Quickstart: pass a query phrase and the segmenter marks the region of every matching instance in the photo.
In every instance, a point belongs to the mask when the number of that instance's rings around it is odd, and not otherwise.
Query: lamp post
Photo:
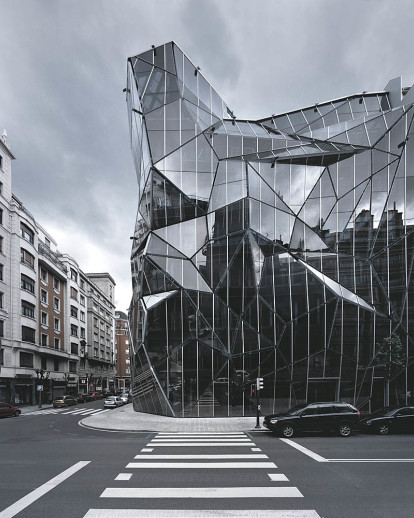
[[[46,371],[42,369],[36,369],[37,380],[38,379],[39,380],[37,387],[37,391],[39,392],[39,402],[38,407],[42,409],[42,394],[44,387],[44,385],[39,381],[43,380],[49,379],[50,373],[50,371]]]

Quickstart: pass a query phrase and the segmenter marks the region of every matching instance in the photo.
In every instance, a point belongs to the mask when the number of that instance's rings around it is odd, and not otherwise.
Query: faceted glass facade
[[[260,120],[238,120],[197,68],[173,42],[128,59],[127,98],[132,150],[138,179],[138,210],[132,249],[133,296],[130,317],[135,347],[131,350],[134,409],[140,411],[178,417],[239,416],[256,414],[255,400],[250,395],[250,386],[257,376],[265,378],[260,400],[262,413],[275,413],[301,401],[344,400],[367,410],[384,404],[384,367],[373,367],[376,344],[394,332],[400,337],[408,357],[407,366],[392,379],[393,393],[402,403],[414,396],[412,357],[413,353],[414,149],[414,89],[402,89],[400,79],[392,80],[383,91],[357,94]]]

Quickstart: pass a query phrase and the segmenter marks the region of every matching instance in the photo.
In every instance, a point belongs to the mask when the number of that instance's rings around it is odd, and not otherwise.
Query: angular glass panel
[[[148,296],[144,296],[143,299],[145,305],[147,309],[148,310],[152,308],[164,300],[177,292],[177,290],[176,290],[169,292],[159,293]]]

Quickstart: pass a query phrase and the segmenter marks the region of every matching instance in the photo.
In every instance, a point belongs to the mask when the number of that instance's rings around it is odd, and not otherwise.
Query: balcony
[[[58,255],[54,252],[47,246],[42,241],[38,240],[38,253],[43,256],[47,258],[50,261],[59,269],[66,275],[67,275],[67,269],[65,265],[61,262]]]

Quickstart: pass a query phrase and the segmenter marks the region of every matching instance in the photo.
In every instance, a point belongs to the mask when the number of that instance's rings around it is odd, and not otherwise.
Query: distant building
[[[116,371],[117,387],[120,389],[130,390],[130,384],[131,366],[130,362],[131,354],[130,348],[132,348],[130,341],[130,334],[128,317],[124,312],[116,311],[115,316],[115,349]]]
[[[93,274],[89,276],[83,273],[75,259],[58,251],[54,240],[42,227],[17,197],[12,194],[11,162],[14,158],[8,143],[7,136],[4,132],[0,139],[0,334],[1,338],[0,355],[0,400],[22,405],[38,403],[39,399],[38,387],[42,387],[42,402],[48,402],[55,396],[67,393],[87,392],[91,390],[110,390],[114,383],[113,339],[114,335],[114,289],[115,283],[109,274]],[[89,317],[95,312],[98,317],[98,356],[94,356],[94,343],[93,321]]]
[[[414,201],[414,87],[402,89],[401,78],[392,79],[382,90],[358,93],[260,119],[239,120],[198,69],[173,41],[129,58],[126,94],[132,147],[138,181],[138,208],[131,256],[133,293],[130,315],[134,346],[132,382],[135,410],[180,417],[248,416],[257,413],[257,402],[249,390],[258,376],[265,379],[260,395],[261,412],[270,414],[302,402],[343,400],[369,411],[388,404],[414,403]],[[393,369],[389,384],[385,365],[375,365],[379,342],[395,333],[401,339],[407,364]]]

